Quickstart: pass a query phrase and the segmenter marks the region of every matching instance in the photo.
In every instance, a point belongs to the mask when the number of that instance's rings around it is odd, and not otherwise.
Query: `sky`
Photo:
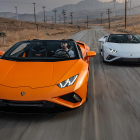
[[[18,12],[21,13],[33,13],[33,4],[26,4],[27,3],[31,3],[35,2],[37,4],[36,6],[36,10],[37,12],[41,11],[43,6],[46,6],[46,10],[49,10],[47,11],[54,9],[54,8],[62,6],[66,4],[75,4],[81,1],[82,0],[0,0],[0,8],[0,12],[15,12],[15,7],[13,6],[17,6],[18,8]],[[20,2],[18,3],[11,3],[13,2]],[[2,1],[7,1],[5,2],[1,2]],[[25,4],[21,4],[24,3],[25,3]]]
[[[0,0],[0,12],[15,12],[15,6],[19,7],[18,8],[18,13],[31,13],[31,15],[34,11],[32,2],[33,3],[34,1],[36,4],[36,11],[38,12],[42,11],[42,7],[45,6],[46,6],[46,10],[49,11],[57,7],[58,7],[68,4],[75,4],[81,1],[82,0]],[[102,1],[112,1],[110,0],[99,0]],[[19,2],[17,3],[12,3],[14,2]],[[120,1],[122,0],[117,0]],[[4,1],[6,2],[1,2]],[[25,4],[22,4],[23,3]],[[29,3],[31,4],[28,4]]]

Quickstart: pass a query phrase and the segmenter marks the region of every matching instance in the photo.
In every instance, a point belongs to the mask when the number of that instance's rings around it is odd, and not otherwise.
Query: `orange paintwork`
[[[96,56],[96,53],[94,51],[90,51],[88,52],[87,53],[87,57],[92,57]]]
[[[5,52],[4,51],[0,51],[0,56],[2,56]]]
[[[2,67],[0,70],[0,99],[19,101],[39,101],[44,100],[52,102],[71,108],[75,108],[81,106],[86,100],[87,92],[87,88],[89,73],[89,61],[88,54],[94,56],[93,52],[89,52],[89,47],[83,44],[83,46],[80,46],[82,51],[84,56],[83,59],[79,59],[66,61],[54,62],[18,62],[0,59],[0,66]],[[74,92],[78,94],[82,99],[82,101],[78,103],[72,103],[59,98],[61,96],[72,92]],[[74,84],[68,87],[61,89],[56,85],[76,75],[79,74],[78,78],[77,79]],[[21,96],[21,92],[25,92],[25,96]]]
[[[24,53],[22,57],[25,57],[26,55],[26,53]]]

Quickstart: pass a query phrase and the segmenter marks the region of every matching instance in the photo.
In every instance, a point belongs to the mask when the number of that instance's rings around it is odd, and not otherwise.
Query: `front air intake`
[[[107,57],[106,59],[108,60],[111,60],[117,56],[110,55],[108,56]]]
[[[75,93],[73,93],[75,92],[71,93],[58,97],[60,98],[67,101],[74,103],[77,103],[82,101],[81,97]]]

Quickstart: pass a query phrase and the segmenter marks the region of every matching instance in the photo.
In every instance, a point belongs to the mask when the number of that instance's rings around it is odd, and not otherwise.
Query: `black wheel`
[[[100,50],[100,56],[102,51],[103,54],[102,50],[103,49]]]

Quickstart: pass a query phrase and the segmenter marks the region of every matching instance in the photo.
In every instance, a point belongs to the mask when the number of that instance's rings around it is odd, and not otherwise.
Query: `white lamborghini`
[[[140,62],[140,35],[128,34],[110,34],[109,36],[105,36],[100,39],[99,38],[99,42],[103,42],[103,44],[101,44],[101,54],[103,58],[103,62]]]

